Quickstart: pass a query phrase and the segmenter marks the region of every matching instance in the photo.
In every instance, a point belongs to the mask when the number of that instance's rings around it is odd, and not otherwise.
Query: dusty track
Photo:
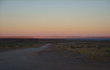
[[[100,63],[92,61],[86,58],[85,57],[78,54],[72,54],[72,56],[75,56],[75,59],[71,59],[62,57],[63,54],[64,56],[64,52],[57,51],[51,48],[51,44],[47,44],[39,48],[32,48],[22,49],[10,51],[5,52],[1,52],[0,55],[0,70],[108,70],[110,69],[109,65],[110,63]]]

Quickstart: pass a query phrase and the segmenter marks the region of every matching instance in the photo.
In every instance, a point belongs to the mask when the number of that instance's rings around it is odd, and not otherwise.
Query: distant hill
[[[58,39],[56,38],[61,39],[59,38],[64,39],[76,39],[89,40],[110,40],[110,37],[106,36],[100,37],[89,37],[75,36],[0,36],[0,38],[26,38],[39,39],[55,39],[53,38]]]

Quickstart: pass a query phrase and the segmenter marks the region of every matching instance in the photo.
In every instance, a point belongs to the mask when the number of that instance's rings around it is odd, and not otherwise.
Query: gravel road
[[[8,51],[2,52],[0,54],[0,70],[110,70],[109,64],[110,64],[110,63],[103,63],[105,62],[101,63],[95,62],[88,59],[83,56],[82,56],[78,54],[73,54],[71,55],[76,57],[74,59],[68,58],[64,58],[62,55],[66,54],[64,52],[56,51],[55,50],[51,48],[51,44],[47,44],[43,46],[42,46],[39,48],[33,48],[21,49]]]

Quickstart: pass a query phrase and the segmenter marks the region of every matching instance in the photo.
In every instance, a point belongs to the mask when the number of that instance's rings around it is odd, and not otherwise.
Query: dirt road
[[[22,49],[10,51],[5,52],[1,52],[0,55],[0,70],[108,70],[110,69],[109,65],[110,63],[105,63],[103,62],[101,63],[90,60],[83,56],[78,54],[73,54],[71,55],[76,57],[73,59],[69,58],[65,58],[61,55],[64,55],[66,52],[65,53],[60,51],[57,51],[51,48],[51,44],[47,44],[39,48],[32,48]]]

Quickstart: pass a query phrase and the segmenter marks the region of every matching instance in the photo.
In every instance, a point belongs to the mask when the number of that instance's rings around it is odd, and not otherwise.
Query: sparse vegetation
[[[16,48],[26,48],[39,47],[43,45],[48,43],[52,43],[54,45],[52,46],[58,49],[62,49],[66,51],[67,49],[67,51],[71,51],[73,53],[79,53],[83,55],[91,58],[92,59],[101,60],[105,60],[109,61],[108,60],[110,61],[110,41],[108,40],[109,41],[97,40],[99,41],[95,40],[74,40],[58,39],[0,39],[0,49],[3,50],[1,49]]]
[[[109,45],[110,47],[110,42],[108,41],[88,41],[88,42],[84,40],[83,41],[75,42],[71,43],[61,44],[54,45],[55,48],[66,49],[64,50],[70,51],[74,53],[76,53],[76,52],[88,57],[92,59],[99,60],[110,61],[110,49]]]
[[[24,48],[30,48],[39,47],[47,43],[43,42],[42,42],[37,39],[0,39],[0,51],[5,50],[11,49]]]

